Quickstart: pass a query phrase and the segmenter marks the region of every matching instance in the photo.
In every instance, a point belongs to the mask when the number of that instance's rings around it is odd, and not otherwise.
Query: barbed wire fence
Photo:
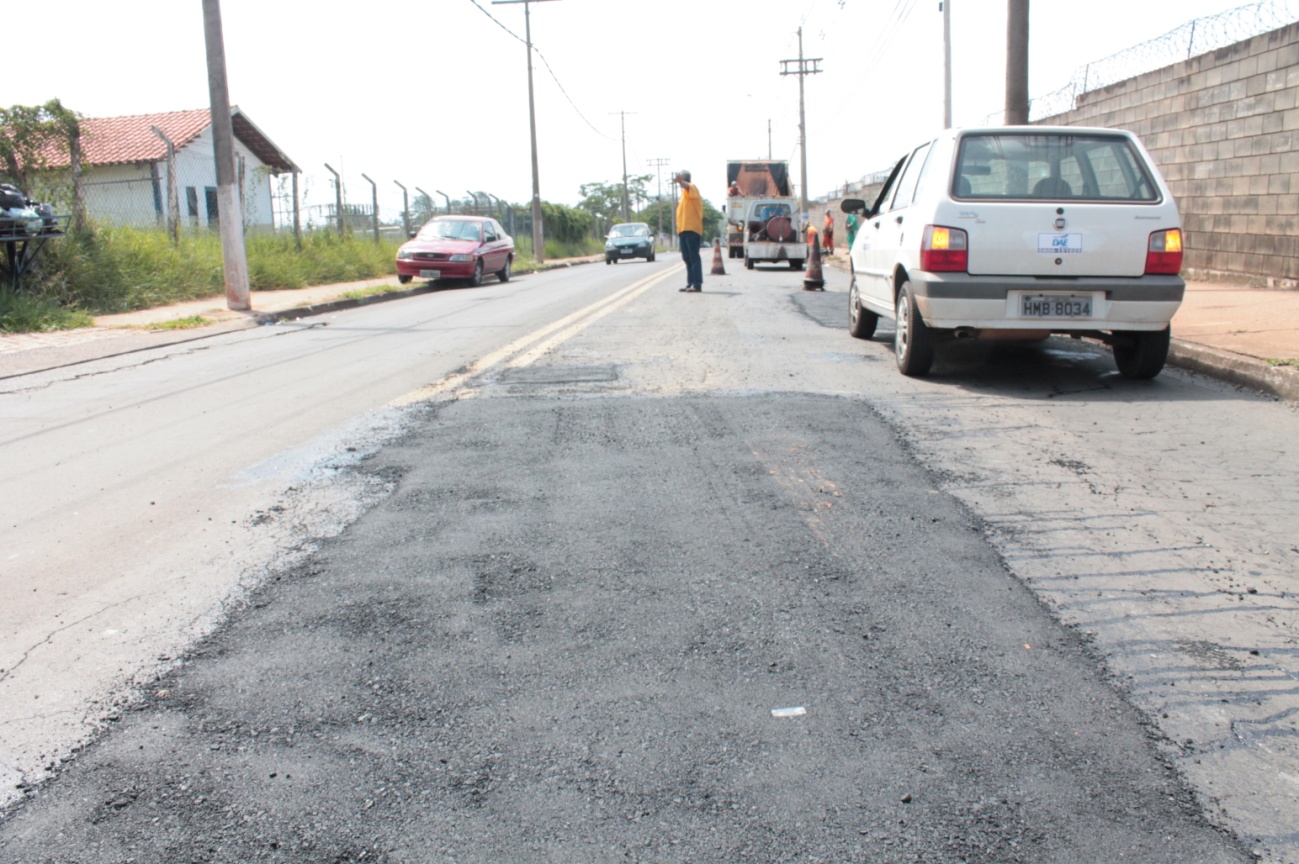
[[[1030,122],[1063,114],[1075,108],[1081,95],[1139,75],[1226,47],[1299,21],[1299,0],[1261,0],[1186,22],[1164,34],[1078,68],[1064,86],[1034,98],[1030,101]],[[825,194],[820,200],[830,201],[853,196],[887,179],[888,169],[868,173],[856,181],[849,181]],[[983,121],[984,125],[1002,125],[1005,112],[997,111],[986,115]]]
[[[1262,0],[1211,15],[1191,20],[1162,35],[1085,65],[1074,71],[1069,82],[1056,90],[1031,99],[1029,118],[1034,121],[1063,114],[1073,109],[1082,94],[1225,47],[1299,21],[1299,0]],[[990,126],[1002,123],[1003,112],[994,112],[984,119]]]

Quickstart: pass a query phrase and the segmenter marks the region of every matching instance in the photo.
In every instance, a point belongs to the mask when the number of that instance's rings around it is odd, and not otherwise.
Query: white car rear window
[[[962,138],[952,190],[953,196],[959,199],[1008,199],[1087,200],[1153,202],[1159,200],[1160,194],[1140,154],[1126,137],[1110,135],[1002,133],[966,135]]]

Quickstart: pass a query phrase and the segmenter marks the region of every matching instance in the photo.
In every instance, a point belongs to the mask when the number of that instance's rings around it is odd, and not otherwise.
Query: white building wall
[[[182,224],[204,226],[216,224],[215,214],[208,213],[209,189],[215,194],[216,180],[213,137],[210,128],[176,154],[176,169],[181,206]],[[244,159],[244,224],[250,227],[268,230],[273,227],[272,192],[269,173],[264,165],[249,149],[236,139],[234,143],[236,156]],[[191,216],[189,205],[189,188],[195,189],[197,213]],[[159,173],[165,183],[166,173],[165,164]]]
[[[88,214],[92,220],[142,227],[165,227],[168,207],[168,167],[165,159],[153,165],[147,163],[107,166],[87,166],[83,183]],[[209,202],[214,202],[217,185],[211,129],[176,152],[177,191],[182,230],[216,229],[216,213],[209,213]],[[244,223],[252,229],[267,230],[274,228],[271,181],[267,169],[249,149],[235,140],[236,154],[244,159]]]
[[[143,227],[152,227],[158,224],[150,168],[147,164],[130,165],[88,166],[83,175],[83,191],[87,213],[92,220]]]

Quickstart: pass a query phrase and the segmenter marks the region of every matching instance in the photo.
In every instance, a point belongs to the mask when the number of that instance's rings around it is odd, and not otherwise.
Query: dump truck
[[[731,258],[744,258],[746,268],[752,269],[757,262],[788,262],[793,269],[801,270],[810,252],[801,231],[798,201],[792,194],[787,162],[783,160],[734,160],[728,162],[727,237],[728,253]]]

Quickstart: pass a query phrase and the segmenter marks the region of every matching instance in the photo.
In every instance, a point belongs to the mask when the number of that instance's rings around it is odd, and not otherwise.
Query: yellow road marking
[[[467,381],[509,360],[507,368],[516,368],[528,365],[547,352],[576,335],[596,321],[626,304],[682,269],[684,265],[678,264],[663,271],[644,278],[613,294],[515,340],[475,361],[464,370],[396,398],[388,404],[395,407],[426,401],[463,386]]]

